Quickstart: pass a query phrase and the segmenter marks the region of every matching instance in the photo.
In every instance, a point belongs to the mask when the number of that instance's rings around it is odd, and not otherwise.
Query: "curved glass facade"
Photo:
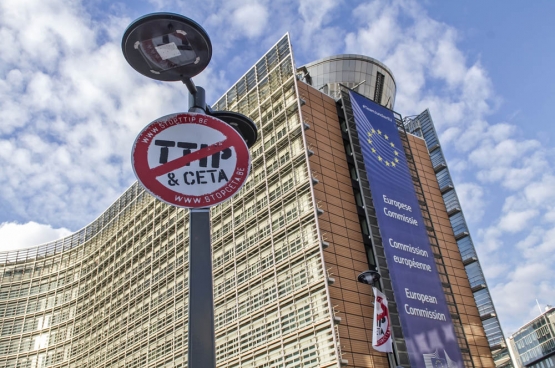
[[[175,363],[183,362],[183,348],[187,335],[186,321],[187,271],[188,216],[185,212],[158,202],[134,183],[103,215],[90,225],[72,236],[32,249],[0,254],[1,271],[0,312],[1,333],[0,340],[0,367],[33,367],[60,366],[83,367],[114,366],[144,367],[146,362],[155,361],[167,352],[171,352]]]
[[[97,220],[72,236],[36,248],[0,254],[0,367],[185,367],[187,358],[188,236],[188,211],[169,206],[154,199],[135,183]],[[330,307],[310,178],[301,122],[289,39],[286,35],[215,104],[215,109],[239,111],[251,117],[259,127],[259,140],[252,148],[252,169],[250,177],[236,197],[211,210],[214,280],[215,324],[218,367],[314,367],[337,364],[338,357],[332,311]]]

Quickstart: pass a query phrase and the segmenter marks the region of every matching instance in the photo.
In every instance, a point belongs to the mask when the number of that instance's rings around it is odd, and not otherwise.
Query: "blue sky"
[[[290,32],[297,66],[327,55],[342,53],[362,53],[384,62],[395,74],[398,89],[395,110],[408,117],[429,108],[435,122],[506,336],[538,314],[536,299],[543,305],[555,303],[555,125],[553,121],[555,101],[555,57],[554,44],[555,24],[550,18],[555,12],[555,1],[466,2],[393,0],[389,1],[305,0],[150,1],[2,0],[0,7],[0,213],[0,250],[38,245],[80,229],[94,219],[135,181],[130,164],[130,148],[137,133],[148,123],[161,116],[187,109],[187,93],[180,83],[157,83],[138,74],[125,63],[120,46],[122,33],[131,21],[149,12],[170,11],[186,15],[204,26],[215,45],[212,63],[194,82],[207,88],[208,100],[213,102],[286,32]]]

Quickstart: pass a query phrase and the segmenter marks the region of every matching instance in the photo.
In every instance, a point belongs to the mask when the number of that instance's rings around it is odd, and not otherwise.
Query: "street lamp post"
[[[189,113],[208,114],[232,126],[241,136],[249,148],[257,141],[256,124],[242,114],[224,111],[213,111],[206,105],[204,88],[194,85],[192,78],[206,68],[211,58],[212,52],[211,41],[203,28],[191,19],[172,13],[154,13],[142,17],[133,22],[125,31],[122,42],[122,49],[126,60],[138,72],[150,78],[161,81],[182,81],[190,92]],[[189,236],[189,271],[188,368],[216,368],[214,324],[213,279],[209,207],[195,208],[182,205],[190,209]]]
[[[375,270],[368,270],[359,274],[357,278],[358,282],[369,285],[373,287],[377,287],[381,290],[380,282],[381,276],[379,272]],[[396,358],[394,352],[387,352],[390,368],[399,368],[396,363]],[[373,307],[376,308],[376,306]]]

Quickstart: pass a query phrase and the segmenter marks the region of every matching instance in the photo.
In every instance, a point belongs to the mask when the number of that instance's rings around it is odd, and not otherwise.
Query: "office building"
[[[516,332],[508,338],[509,348],[514,359],[516,368],[548,368],[555,367],[555,308],[548,306],[545,312],[522,327]]]
[[[419,256],[426,254],[429,263],[412,261],[411,267],[434,269],[441,296],[433,297],[420,293],[406,294],[423,303],[445,305],[446,313],[396,303],[406,297],[395,291],[398,275],[387,259],[389,250],[380,236],[387,228],[378,224],[377,208],[364,151],[369,137],[357,127],[361,100],[366,98],[340,86],[338,82],[364,93],[373,109],[386,109],[369,101],[373,99],[393,109],[396,82],[387,67],[372,58],[348,55],[333,58],[322,69],[329,78],[326,92],[314,87],[309,65],[296,69],[287,34],[212,106],[216,110],[234,110],[253,118],[259,129],[259,140],[251,149],[252,168],[248,181],[235,197],[211,210],[217,367],[386,367],[397,366],[494,367],[486,335],[424,139],[405,132],[402,117],[395,113],[391,128],[397,135],[387,166],[405,164],[415,200],[413,222],[419,221],[431,248],[405,247]],[[155,200],[135,183],[95,221],[71,236],[36,248],[0,253],[0,367],[186,367],[188,272],[188,212]],[[389,355],[372,349],[373,296],[370,286],[357,283],[357,274],[370,268],[378,270],[382,276],[381,288],[389,299],[395,352]],[[411,336],[406,311],[449,322],[437,335]],[[449,347],[456,346],[457,356],[434,348],[441,333],[450,337]],[[413,361],[415,348],[429,352]]]
[[[440,189],[461,255],[465,269],[488,341],[497,367],[504,367],[510,364],[509,355],[498,317],[480,264],[477,255],[467,224],[457,196],[456,189],[453,183],[429,110],[425,110],[421,114],[404,119],[405,128],[408,132],[421,137],[425,140]]]
[[[444,155],[429,110],[426,110],[418,115],[403,118],[404,129],[409,133],[423,138],[430,155],[433,169],[436,175],[440,190],[463,262],[471,288],[496,366],[503,367],[510,363],[509,355],[494,305],[470,235]],[[341,85],[354,89],[361,94],[391,109],[394,103],[394,82],[391,71],[386,67],[370,57],[358,55],[340,55],[325,58],[311,63],[300,68],[307,80],[312,86],[336,99],[340,98]],[[363,69],[363,65],[373,68],[372,72]]]
[[[505,347],[504,338],[493,302],[471,238],[457,195],[433,122],[430,112],[426,110],[420,114],[404,120],[406,129],[413,134],[422,137],[426,143],[444,202],[449,216],[449,220],[453,229],[475,300],[478,307],[489,344],[493,352]]]

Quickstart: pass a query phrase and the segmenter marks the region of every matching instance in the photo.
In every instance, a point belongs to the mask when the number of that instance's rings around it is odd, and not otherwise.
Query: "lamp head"
[[[367,284],[372,286],[380,280],[381,276],[377,271],[373,270],[367,270],[358,275],[357,280],[362,283]]]
[[[205,30],[199,24],[188,18],[174,13],[152,13],[139,18],[130,24],[124,33],[122,41],[122,50],[125,58],[130,65],[140,73],[155,80],[166,81],[178,81],[191,78],[204,70],[210,61],[212,54],[211,42]]]
[[[221,120],[227,123],[240,133],[249,148],[251,148],[257,140],[258,136],[258,130],[256,125],[251,119],[244,115],[239,113],[228,111],[209,111],[208,114]]]

